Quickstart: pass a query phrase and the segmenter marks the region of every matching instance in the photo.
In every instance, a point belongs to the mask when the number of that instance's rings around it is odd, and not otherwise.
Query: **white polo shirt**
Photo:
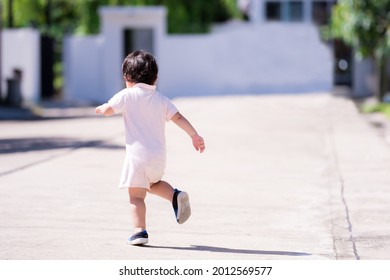
[[[172,104],[168,98],[157,91],[155,86],[142,83],[138,83],[131,88],[125,88],[113,96],[108,102],[115,113],[122,113],[124,119],[126,139],[126,145],[127,157],[131,157],[126,159],[131,161],[130,168],[141,166],[145,168],[150,165],[160,166],[165,168],[166,156],[165,123],[171,119],[178,111],[176,107]]]

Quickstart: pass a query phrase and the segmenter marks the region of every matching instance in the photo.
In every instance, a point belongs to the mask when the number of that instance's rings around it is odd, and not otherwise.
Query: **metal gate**
[[[41,38],[41,99],[48,99],[54,96],[55,93],[54,88],[54,63],[55,59],[54,50],[55,40],[47,35],[42,35]]]

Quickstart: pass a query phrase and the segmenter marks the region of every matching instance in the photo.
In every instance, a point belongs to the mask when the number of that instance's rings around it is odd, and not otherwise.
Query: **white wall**
[[[64,69],[64,91],[66,99],[77,100],[88,100],[93,101],[102,99],[102,75],[104,72],[104,65],[102,59],[102,47],[104,40],[102,36],[91,36],[81,37],[76,36],[65,38],[63,48],[63,57],[65,62]]]
[[[14,67],[23,70],[22,86],[21,84],[22,98],[26,101],[35,102],[40,99],[40,87],[41,89],[40,81],[41,77],[40,58],[40,35],[38,31],[28,28],[21,29],[3,29],[1,34],[2,38],[2,57],[1,61],[2,65],[2,73],[1,82],[3,95],[3,99],[5,97],[7,92],[6,83],[6,79],[11,78]]]
[[[331,90],[333,84],[332,75],[332,59],[331,50],[320,41],[317,28],[309,24],[287,24],[279,23],[247,24],[243,23],[230,26],[209,35],[189,36],[167,36],[162,45],[160,64],[161,71],[158,85],[161,91],[170,96],[222,94],[262,93],[283,92],[281,93]]]

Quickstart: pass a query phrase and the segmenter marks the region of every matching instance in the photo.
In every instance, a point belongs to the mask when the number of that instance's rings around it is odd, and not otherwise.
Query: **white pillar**
[[[250,5],[249,17],[251,22],[256,23],[261,23],[266,21],[265,12],[265,0],[251,0]]]
[[[158,58],[159,54],[158,52],[160,43],[165,33],[166,19],[166,7],[158,6],[132,7],[103,7],[99,10],[102,28],[101,33],[104,39],[102,61],[104,66],[101,70],[102,84],[104,97],[108,98],[124,87],[124,83],[121,74],[121,67],[124,57],[124,30],[134,28],[151,28],[154,32],[154,48],[156,52],[154,55]]]
[[[313,0],[303,0],[303,19],[305,23],[312,23],[312,10]]]

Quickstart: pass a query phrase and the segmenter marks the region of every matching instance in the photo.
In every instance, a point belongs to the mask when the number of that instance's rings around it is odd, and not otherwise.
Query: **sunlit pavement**
[[[138,247],[126,245],[126,239],[132,233],[127,191],[116,189],[124,156],[124,135],[121,117],[93,117],[93,108],[84,109],[84,117],[73,117],[70,108],[64,118],[59,111],[48,118],[20,121],[0,120],[0,259],[254,259],[287,260],[326,259],[390,259],[390,146],[367,124],[350,100],[327,93],[294,95],[258,95],[186,98],[173,99],[179,109],[193,124],[206,141],[206,151],[201,155],[194,150],[187,135],[171,123],[167,125],[168,159],[165,180],[189,193],[193,214],[186,224],[177,225],[170,203],[149,194],[147,201],[148,246]]]

